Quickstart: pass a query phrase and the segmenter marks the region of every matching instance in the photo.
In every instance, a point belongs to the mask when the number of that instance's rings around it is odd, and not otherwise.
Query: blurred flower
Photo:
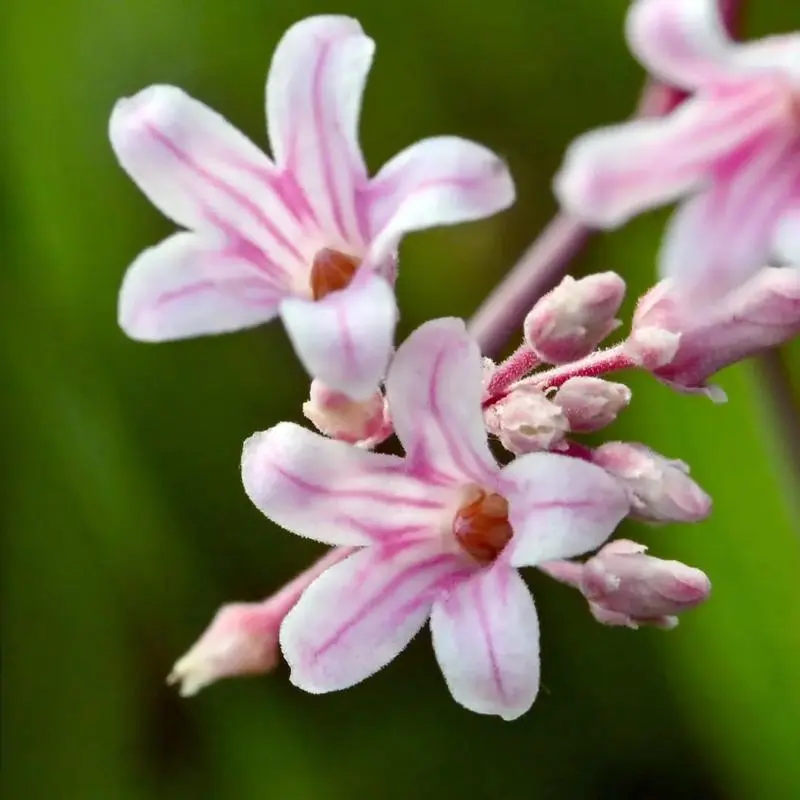
[[[556,192],[566,209],[592,225],[615,228],[642,211],[688,196],[669,226],[660,257],[661,274],[673,278],[687,300],[704,310],[707,299],[720,296],[748,279],[777,251],[800,254],[800,34],[777,36],[739,46],[726,38],[716,0],[636,0],[630,7],[627,24],[628,43],[640,61],[658,77],[693,94],[666,118],[639,120],[587,133],[571,145],[555,182]]]
[[[397,314],[393,287],[398,243],[406,232],[486,217],[513,203],[514,187],[504,163],[484,147],[453,136],[425,139],[398,154],[370,181],[356,136],[361,100],[375,45],[354,19],[338,16],[317,16],[291,26],[276,49],[267,83],[268,126],[274,161],[211,109],[172,86],[154,86],[116,104],[110,122],[111,143],[122,165],[147,196],[165,214],[188,229],[143,252],[129,268],[120,293],[120,326],[135,339],[157,341],[230,331],[257,325],[280,315],[301,361],[312,376],[358,400],[368,398],[383,376],[390,356]]]
[[[631,516],[654,522],[696,522],[705,519],[711,512],[711,499],[689,475],[689,468],[684,462],[668,459],[639,443],[621,442],[610,442],[599,446],[592,454],[592,461],[616,477],[627,490],[631,504]]]
[[[283,615],[277,614],[274,605],[268,601],[264,603],[235,603],[221,607],[203,635],[177,663],[167,680],[169,684],[179,683],[181,696],[193,696],[206,686],[222,678],[268,672],[274,668],[279,659],[278,634]]]
[[[552,402],[560,408],[568,421],[569,428],[574,432],[590,432],[600,430],[613,422],[619,413],[631,402],[631,391],[626,385],[595,377],[575,377],[567,380],[558,390]]]
[[[528,314],[524,322],[524,334],[526,343],[542,361],[552,364],[561,364],[582,358],[592,352],[620,323],[615,318],[625,295],[625,281],[612,271],[588,276],[578,280],[566,275],[559,285],[542,297]]]
[[[556,447],[570,430],[570,425],[562,408],[547,398],[541,390],[531,384],[521,384],[498,402],[488,407],[484,412],[485,423],[488,431],[499,438],[502,445],[511,452],[517,454],[546,450]]]
[[[303,413],[317,428],[320,432],[332,438],[369,449],[384,441],[393,433],[388,407],[383,394],[380,390],[374,392],[371,397],[363,401],[356,401],[341,393],[328,388],[321,381],[314,379],[310,385],[310,399],[303,405]]]
[[[710,595],[711,584],[704,572],[675,561],[669,561],[645,555],[647,547],[628,540],[616,540],[604,546],[598,553],[583,564],[571,562],[553,562],[541,565],[540,569],[553,577],[579,589],[589,602],[591,612],[600,623],[637,628],[643,624],[669,629],[678,625],[677,615],[706,601]]]
[[[585,461],[548,453],[526,454],[501,470],[490,453],[481,413],[482,367],[479,351],[460,320],[444,319],[422,325],[398,350],[387,377],[387,395],[396,432],[405,449],[406,458],[370,452],[325,438],[287,422],[252,437],[244,446],[242,468],[244,487],[254,504],[276,523],[297,534],[332,544],[364,548],[324,572],[305,592],[280,627],[281,646],[297,686],[314,693],[342,689],[360,682],[397,656],[430,617],[435,653],[454,699],[473,711],[514,719],[526,711],[534,701],[539,685],[538,619],[532,599],[516,568],[587,552],[603,543],[629,509],[625,494],[608,473]]]
[[[665,383],[681,391],[703,393],[718,401],[726,399],[724,392],[718,387],[706,384],[709,378],[723,368],[800,336],[800,269],[764,268],[746,283],[710,308],[703,318],[684,318],[680,298],[676,297],[670,282],[660,282],[641,299],[634,315],[631,335],[625,345],[625,352],[638,363]]]

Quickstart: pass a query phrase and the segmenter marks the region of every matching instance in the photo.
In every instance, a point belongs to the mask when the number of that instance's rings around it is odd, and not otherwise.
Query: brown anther
[[[359,259],[330,248],[324,248],[317,253],[313,259],[310,276],[310,285],[314,301],[321,300],[332,292],[344,289],[350,284],[360,264]]]
[[[466,501],[458,510],[453,520],[453,532],[461,547],[477,561],[487,564],[494,561],[510,540],[513,532],[508,519],[508,503],[500,494],[488,493],[476,486]]]

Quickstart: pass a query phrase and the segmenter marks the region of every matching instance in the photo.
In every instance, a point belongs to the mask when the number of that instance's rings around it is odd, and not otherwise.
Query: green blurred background
[[[186,702],[164,685],[164,676],[224,601],[261,599],[315,557],[319,549],[271,526],[248,502],[239,486],[238,461],[243,438],[282,419],[297,419],[308,387],[278,324],[236,335],[156,346],[128,342],[116,326],[116,294],[124,269],[136,253],[172,231],[117,166],[106,139],[107,120],[114,100],[154,82],[176,83],[222,112],[257,141],[264,142],[263,83],[272,50],[283,29],[304,15],[334,10],[356,15],[379,44],[361,130],[371,167],[426,134],[458,133],[484,142],[507,157],[519,186],[519,202],[510,212],[487,222],[412,236],[404,245],[400,283],[403,334],[433,315],[468,315],[555,210],[549,184],[566,143],[581,130],[627,115],[643,78],[621,39],[625,0],[433,0],[312,2],[308,0],[52,0],[48,3],[4,0],[0,45],[2,100],[0,216],[0,352],[4,377],[3,582],[3,797],[15,800],[183,798],[512,798],[800,798],[800,547],[791,484],[753,367],[739,366],[722,376],[731,401],[725,406],[679,396],[643,377],[634,376],[635,402],[609,435],[640,440],[687,461],[717,503],[712,520],[699,526],[626,530],[658,554],[703,567],[714,579],[714,598],[670,633],[608,629],[595,624],[577,594],[533,575],[543,632],[543,691],[532,712],[513,724],[471,714],[450,701],[425,635],[379,676],[347,692],[314,697],[290,687],[284,668],[265,678],[223,683]],[[634,295],[649,283],[664,214],[659,213],[595,242],[579,268],[615,268],[629,280]],[[747,24],[752,33],[797,27],[800,18],[793,2],[763,0]]]

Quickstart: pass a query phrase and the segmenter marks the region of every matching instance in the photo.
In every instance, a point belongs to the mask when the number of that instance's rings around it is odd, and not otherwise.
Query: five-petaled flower
[[[601,468],[581,460],[549,453],[527,454],[500,468],[491,454],[481,413],[482,373],[481,354],[460,320],[443,319],[424,324],[398,349],[387,376],[387,395],[395,430],[405,450],[405,457],[368,452],[285,422],[252,437],[245,444],[241,466],[246,493],[263,513],[287,530],[325,543],[363,548],[318,576],[287,616],[280,630],[281,645],[295,684],[309,692],[326,692],[354,685],[392,661],[430,618],[434,649],[452,695],[472,711],[514,719],[526,711],[534,701],[539,686],[539,638],[536,606],[516,568],[574,556],[600,547],[630,508],[620,485]]]
[[[119,311],[121,327],[135,339],[157,341],[230,331],[257,325],[280,315],[301,361],[312,376],[359,401],[369,397],[383,376],[391,354],[397,313],[393,289],[398,242],[406,232],[490,216],[514,202],[514,186],[504,163],[485,147],[456,137],[427,138],[401,152],[369,180],[357,133],[362,94],[375,45],[355,20],[340,16],[317,16],[291,26],[277,47],[267,81],[266,100],[272,160],[222,117],[173,86],[154,86],[116,104],[110,123],[110,139],[121,164],[152,202],[167,216],[188,229],[143,252],[130,267],[121,288]]]
[[[635,0],[628,14],[627,35],[631,50],[653,74],[692,94],[665,119],[642,119],[591,132],[578,138],[567,151],[565,163],[555,181],[556,193],[566,208],[589,223],[602,227],[616,227],[643,210],[686,197],[667,229],[660,256],[660,271],[678,285],[687,304],[694,303],[699,310],[708,299],[722,295],[744,282],[773,257],[800,263],[800,34],[780,35],[741,45],[730,42],[723,29],[716,0]]]

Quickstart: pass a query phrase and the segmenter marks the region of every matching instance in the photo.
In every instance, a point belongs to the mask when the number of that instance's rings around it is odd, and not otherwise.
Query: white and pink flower
[[[454,699],[473,711],[513,719],[524,713],[535,700],[539,684],[539,625],[533,600],[517,569],[592,551],[604,542],[630,508],[624,492],[616,480],[594,464],[549,452],[524,455],[501,469],[490,452],[481,413],[482,367],[480,353],[460,320],[444,318],[423,325],[398,349],[387,376],[387,395],[395,430],[405,450],[405,457],[373,453],[319,435],[287,422],[250,437],[243,450],[243,486],[261,512],[289,531],[329,544],[361,548],[316,578],[285,618],[279,638],[295,685],[314,693],[343,689],[361,681],[393,660],[430,618],[435,653]]]
[[[800,34],[782,35],[744,44],[733,43],[725,34],[716,0],[634,0],[627,18],[627,38],[634,55],[656,76],[691,93],[689,98],[664,119],[641,119],[583,134],[570,147],[554,186],[564,208],[590,224],[605,228],[615,228],[642,211],[685,197],[668,228],[660,256],[660,271],[681,287],[685,301],[701,308],[709,298],[721,296],[745,281],[773,257],[800,262]]]
[[[398,244],[406,232],[487,217],[509,206],[514,200],[514,186],[504,163],[485,147],[454,136],[423,139],[397,155],[370,180],[359,145],[357,132],[362,95],[375,46],[356,20],[341,16],[317,16],[291,26],[277,47],[267,81],[266,102],[272,159],[213,110],[172,86],[154,86],[116,104],[110,120],[110,139],[121,164],[148,197],[166,216],[188,229],[143,252],[128,269],[119,298],[119,324],[133,339],[159,341],[232,331],[258,325],[280,315],[302,363],[313,377],[357,400],[368,398],[384,375],[392,351],[397,312],[393,288]]]

